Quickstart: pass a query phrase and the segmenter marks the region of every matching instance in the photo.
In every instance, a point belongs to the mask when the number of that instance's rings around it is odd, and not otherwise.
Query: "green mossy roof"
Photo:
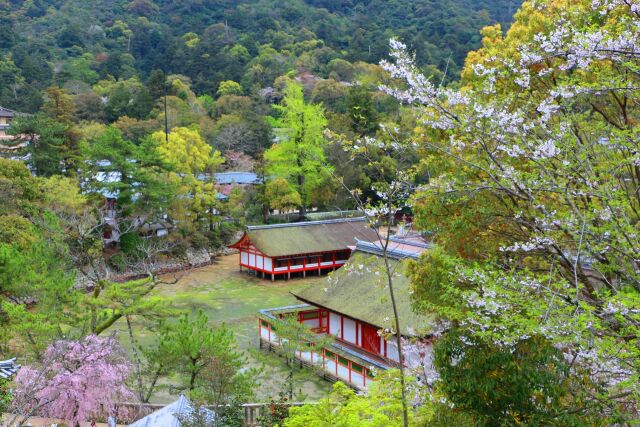
[[[247,231],[248,236],[257,249],[268,256],[275,257],[302,254],[308,254],[343,250],[356,245],[356,239],[370,241],[376,239],[377,235],[368,225],[365,219],[347,219],[327,221],[307,222],[266,226],[249,227]]]
[[[392,328],[394,318],[384,266],[384,259],[379,256],[356,252],[345,266],[330,275],[326,282],[318,284],[313,284],[300,290],[293,290],[292,294],[305,302],[326,308],[331,310],[376,326],[380,328]],[[394,291],[398,308],[402,336],[423,336],[428,335],[432,332],[435,322],[435,317],[428,315],[417,315],[412,309],[411,304],[409,280],[405,274],[406,261],[388,260],[394,273]]]

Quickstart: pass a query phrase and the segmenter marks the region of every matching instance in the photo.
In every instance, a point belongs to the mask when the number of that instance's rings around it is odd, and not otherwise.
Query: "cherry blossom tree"
[[[23,366],[17,375],[14,405],[14,411],[18,411],[23,416],[40,415],[73,421],[77,425],[81,421],[108,416],[115,408],[116,402],[135,400],[135,395],[126,387],[125,382],[131,371],[131,366],[117,340],[112,337],[99,337],[92,335],[78,341],[70,341],[60,340],[50,345],[45,352],[41,366]]]
[[[395,125],[380,124],[378,134],[374,137],[367,136],[351,141],[343,135],[336,135],[329,131],[325,135],[337,141],[352,161],[361,161],[367,165],[367,173],[372,182],[370,196],[362,189],[349,187],[342,178],[329,171],[337,182],[348,192],[358,210],[363,212],[376,235],[376,243],[382,254],[383,263],[379,271],[374,272],[381,277],[380,283],[371,285],[382,287],[388,291],[389,301],[393,314],[392,327],[378,332],[389,341],[394,340],[398,353],[398,370],[402,420],[402,425],[406,427],[410,426],[409,391],[407,386],[408,380],[407,363],[405,347],[416,349],[419,345],[405,341],[399,332],[405,325],[401,325],[395,286],[395,280],[400,273],[396,270],[400,264],[395,264],[390,261],[389,252],[393,249],[391,229],[395,221],[396,213],[405,208],[415,187],[416,176],[420,168],[411,164],[415,157],[415,144],[405,140],[401,129]],[[348,274],[358,274],[360,268],[344,267]],[[382,224],[387,226],[386,230],[380,228]],[[410,371],[418,371],[414,365]]]
[[[420,73],[406,47],[398,41],[391,41],[391,61],[382,64],[402,84],[381,89],[417,109],[422,124],[416,138],[426,152],[433,174],[414,200],[418,225],[433,232],[442,251],[429,255],[412,272],[419,309],[437,312],[469,336],[509,349],[533,336],[543,337],[562,350],[569,363],[569,377],[577,381],[586,372],[590,382],[575,388],[585,403],[596,405],[600,414],[616,420],[637,417],[640,370],[640,233],[640,156],[638,135],[640,70],[640,5],[634,0],[526,1],[506,37],[497,26],[484,29],[483,48],[469,55],[459,90],[437,86]]]

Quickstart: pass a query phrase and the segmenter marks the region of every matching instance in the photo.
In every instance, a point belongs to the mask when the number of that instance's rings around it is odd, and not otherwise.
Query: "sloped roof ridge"
[[[390,236],[389,240],[396,243],[400,243],[411,246],[423,248],[428,249],[432,247],[432,245],[428,243],[417,242],[412,240],[409,240],[405,238],[396,236]]]
[[[16,364],[16,357],[1,361],[0,362],[0,378],[7,379],[16,374],[21,367],[21,365]]]
[[[343,218],[328,220],[309,221],[294,223],[272,224],[268,225],[264,225],[248,226],[247,229],[252,230],[273,229],[280,228],[299,227],[316,225],[331,224],[339,223],[360,222],[367,220],[365,217],[356,217],[354,218]]]
[[[0,116],[3,117],[13,117],[19,114],[13,110],[0,106]]]
[[[368,242],[356,239],[356,251],[368,253],[380,256],[384,256],[384,252],[383,248],[372,242]],[[393,248],[389,247],[386,252],[388,257],[393,259],[400,260],[408,258],[419,259],[420,255],[419,253],[411,252],[402,250],[397,248]],[[407,243],[402,243],[407,245],[411,245],[413,244]]]
[[[222,172],[217,172],[213,174],[222,176],[224,175],[243,174],[250,174],[257,175],[257,173],[252,171],[226,171]]]

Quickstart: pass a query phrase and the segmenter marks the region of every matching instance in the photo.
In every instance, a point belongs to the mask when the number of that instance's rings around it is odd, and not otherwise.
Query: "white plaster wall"
[[[348,381],[349,379],[349,373],[348,368],[338,364],[338,376]]]
[[[336,371],[336,362],[332,360],[328,359],[325,359],[325,370],[330,373],[330,374],[335,375]]]
[[[310,319],[302,321],[304,324],[311,328],[318,328],[319,326],[319,319]]]
[[[351,374],[352,380],[351,378],[352,383],[356,384],[357,385],[362,386],[364,385],[363,380],[363,375],[358,373],[354,371],[353,370]]]
[[[256,261],[257,267],[262,269],[264,264],[263,260],[263,256],[259,256],[261,255],[257,256],[256,257]]]
[[[261,326],[260,329],[260,335],[262,339],[268,340],[269,338],[269,333],[267,328]]]
[[[248,264],[248,253],[244,252],[241,252],[241,262],[244,264]]]
[[[311,361],[311,352],[300,352],[300,354],[299,354],[302,359],[307,361]]]
[[[329,325],[330,329],[329,330],[330,333],[339,336],[341,328],[341,316],[332,312],[330,312]]]
[[[392,360],[399,362],[399,356],[396,343],[395,342],[395,337],[391,336],[389,341],[387,341],[387,357]]]
[[[268,257],[264,257],[264,269],[270,271],[272,271],[272,259]]]
[[[255,267],[256,265],[256,256],[254,254],[250,254],[249,257],[249,266]]]
[[[356,324],[354,320],[345,317],[344,320],[344,332],[343,339],[351,343],[356,343]]]

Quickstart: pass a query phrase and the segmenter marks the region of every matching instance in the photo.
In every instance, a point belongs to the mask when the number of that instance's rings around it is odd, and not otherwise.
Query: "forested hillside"
[[[117,1],[97,0],[2,0],[0,6],[0,105],[26,112],[36,112],[42,104],[42,89],[54,84],[66,86],[76,92],[103,79],[126,80],[136,76],[144,82],[156,68],[168,74],[181,74],[190,77],[194,93],[215,95],[221,81],[232,80],[241,83],[243,93],[247,94],[272,85],[277,77],[295,69],[302,69],[322,77],[334,76],[337,80],[350,78],[341,72],[345,64],[339,61],[376,63],[387,54],[389,38],[396,35],[415,51],[427,74],[439,76],[446,70],[448,79],[455,79],[468,51],[480,46],[480,28],[495,22],[507,23],[521,2],[517,0],[454,0],[382,1],[292,0],[284,2],[275,0],[190,0],[186,1],[150,0]]]

